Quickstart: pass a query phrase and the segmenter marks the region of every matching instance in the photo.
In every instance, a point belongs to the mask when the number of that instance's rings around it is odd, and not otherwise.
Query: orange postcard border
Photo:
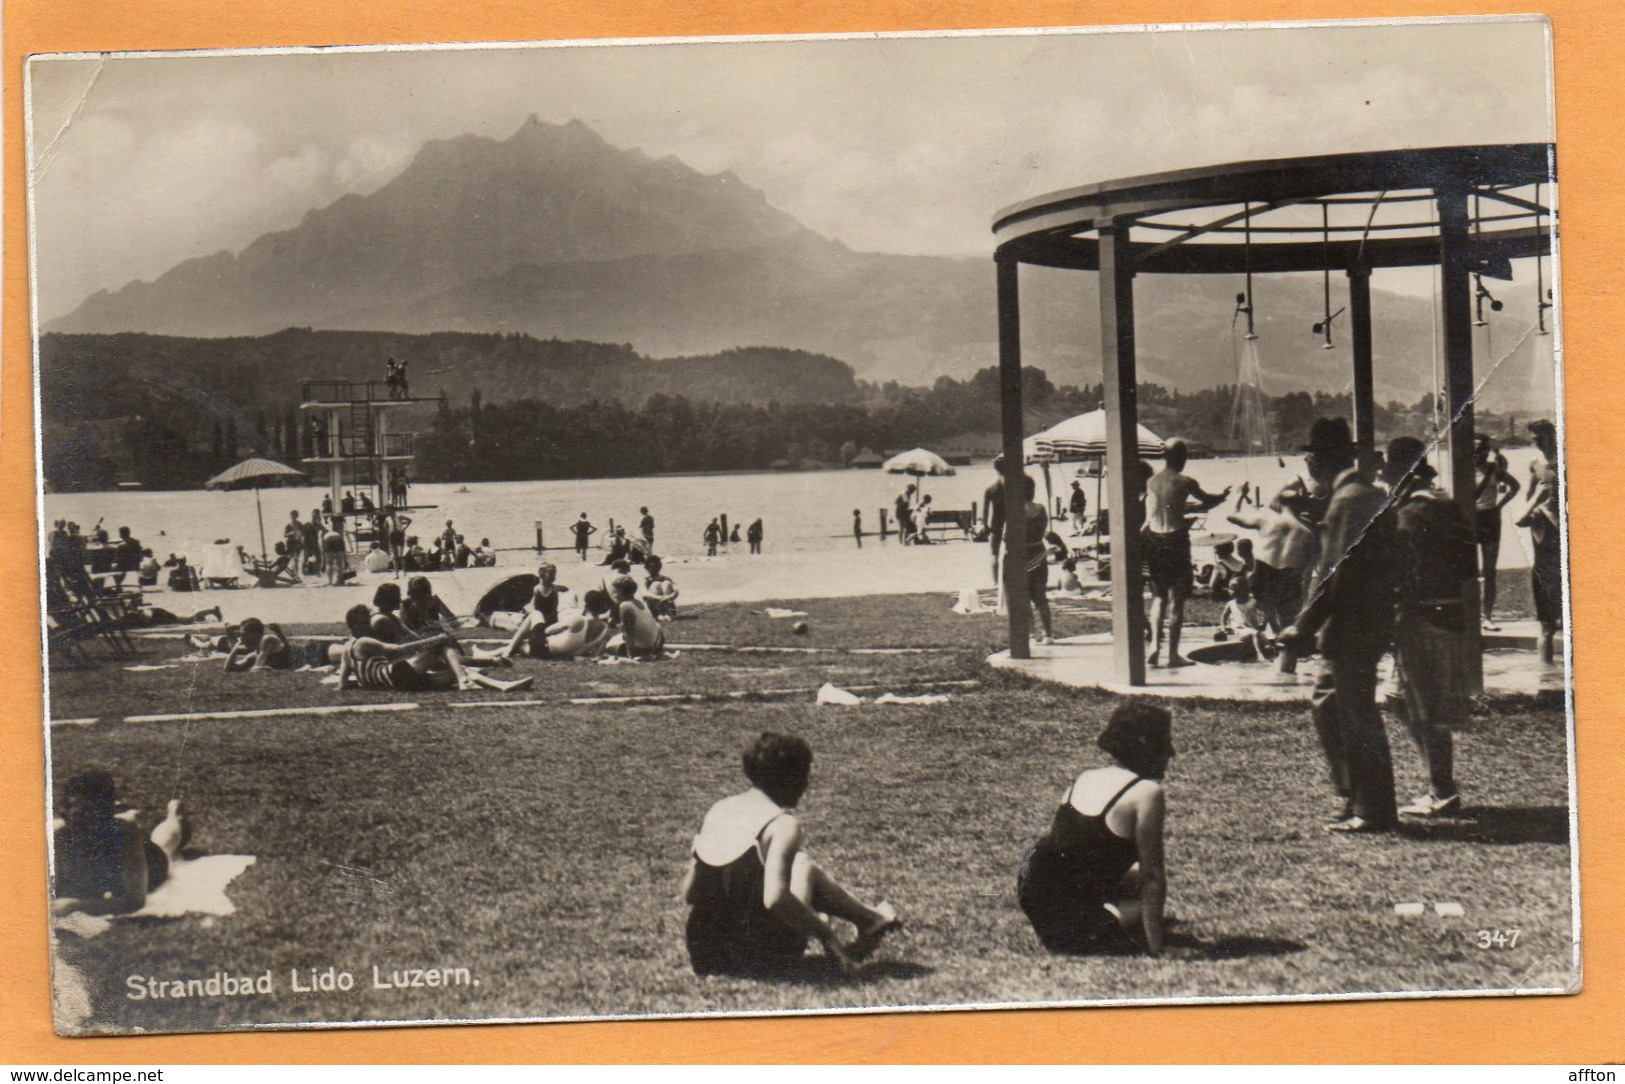
[[[0,536],[1,612],[23,655],[0,695],[6,756],[0,775],[0,810],[12,831],[0,855],[0,883],[10,887],[0,918],[0,1064],[705,1062],[1270,1062],[1593,1063],[1625,1060],[1625,867],[1619,829],[1625,822],[1625,728],[1618,725],[1625,687],[1607,679],[1602,649],[1614,613],[1625,612],[1625,577],[1608,574],[1609,541],[1625,533],[1625,505],[1604,490],[1610,448],[1625,447],[1625,422],[1614,407],[1605,346],[1625,332],[1619,304],[1622,198],[1608,187],[1623,171],[1616,89],[1625,84],[1624,14],[1609,0],[1552,0],[1563,217],[1562,270],[1585,991],[1570,997],[1399,1000],[1310,1004],[928,1013],[754,1019],[444,1027],[64,1040],[53,1035],[49,1010],[42,814],[44,809],[37,568],[25,555],[37,551],[22,82],[25,56],[36,52],[630,37],[1525,14],[1528,7],[1473,2],[1272,0],[957,0],[723,0],[530,3],[517,0],[377,0],[352,6],[309,0],[221,4],[212,0],[9,0],[4,7],[4,298],[0,376]]]

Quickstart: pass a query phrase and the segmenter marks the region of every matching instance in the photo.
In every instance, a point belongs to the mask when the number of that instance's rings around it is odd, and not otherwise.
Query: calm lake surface
[[[724,514],[742,530],[756,517],[764,521],[766,551],[782,555],[803,554],[814,562],[820,555],[851,550],[853,509],[861,510],[864,531],[876,532],[882,507],[890,517],[893,499],[912,478],[869,470],[831,470],[468,484],[464,494],[454,484],[420,484],[411,488],[412,503],[436,507],[417,512],[413,531],[428,539],[452,519],[471,544],[485,537],[501,549],[534,548],[538,520],[549,548],[571,546],[570,524],[584,511],[604,536],[611,520],[635,533],[641,505],[649,507],[656,520],[656,551],[676,559],[704,554],[702,533],[712,517]],[[123,525],[162,559],[168,552],[195,553],[218,538],[230,538],[257,552],[259,537],[253,492],[173,491],[122,491],[45,496],[44,522],[68,517],[87,531],[101,518],[111,534]],[[1211,492],[1249,482],[1269,493],[1304,472],[1301,456],[1287,456],[1283,469],[1272,456],[1194,460],[1187,471]],[[961,469],[956,476],[922,480],[935,509],[973,508],[994,476],[989,463]],[[313,487],[262,490],[267,545],[279,539],[291,509],[305,517],[320,504],[324,489]],[[1500,562],[1503,567],[1528,567],[1525,532],[1511,526],[1523,502],[1521,494],[1508,509]],[[1526,447],[1507,451],[1510,472],[1523,483],[1538,452]],[[1055,496],[1064,499],[1077,468],[1067,465],[1051,468]],[[1080,477],[1091,510],[1097,503],[1096,479]],[[1209,530],[1233,531],[1217,509],[1208,522]],[[1036,466],[1030,471],[1044,494],[1043,473]]]

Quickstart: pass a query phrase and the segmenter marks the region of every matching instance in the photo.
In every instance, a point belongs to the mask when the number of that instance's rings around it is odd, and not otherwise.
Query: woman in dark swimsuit
[[[179,809],[179,800],[170,800],[165,818],[145,838],[136,825],[116,816],[117,802],[115,782],[106,770],[92,769],[70,778],[65,791],[63,823],[54,834],[53,914],[76,910],[92,914],[122,914],[140,910],[150,892],[166,880],[170,865],[191,832]]]
[[[691,908],[686,928],[687,944],[695,974],[780,975],[800,961],[810,937],[819,940],[844,973],[875,950],[883,936],[900,925],[894,908],[884,902],[872,907],[861,902],[801,850],[802,836],[793,808],[807,789],[812,753],[806,742],[795,736],[764,732],[744,753],[743,766],[753,788],[712,805],[694,842],[691,863],[683,883],[683,896]],[[845,944],[821,912],[847,920],[858,929],[857,937]]]
[[[1163,859],[1164,790],[1160,782],[1173,753],[1170,714],[1160,707],[1133,701],[1118,705],[1097,742],[1112,758],[1113,765],[1082,772],[1066,793],[1049,831],[1025,856],[1018,877],[1018,898],[1042,944],[1052,953],[1083,953],[1143,950],[1155,956],[1162,951],[1166,878]]]

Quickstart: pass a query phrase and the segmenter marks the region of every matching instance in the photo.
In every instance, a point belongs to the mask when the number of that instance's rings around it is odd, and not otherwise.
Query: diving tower
[[[393,503],[399,511],[412,507],[403,495],[410,482],[406,469],[415,457],[415,434],[404,430],[403,413],[420,404],[443,405],[443,395],[417,396],[404,393],[400,386],[383,381],[308,381],[303,384],[300,409],[306,417],[301,442],[305,467],[313,473],[325,467],[332,508],[342,509],[344,492],[367,495],[377,509]]]

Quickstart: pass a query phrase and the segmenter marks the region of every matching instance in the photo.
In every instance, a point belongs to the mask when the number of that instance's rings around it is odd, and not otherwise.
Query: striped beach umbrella
[[[308,480],[302,472],[276,461],[255,457],[244,460],[209,480],[205,485],[209,489],[232,490],[253,489],[255,493],[260,535],[262,559],[266,558],[266,549],[262,510],[259,490],[264,487],[291,484],[300,484]]]

